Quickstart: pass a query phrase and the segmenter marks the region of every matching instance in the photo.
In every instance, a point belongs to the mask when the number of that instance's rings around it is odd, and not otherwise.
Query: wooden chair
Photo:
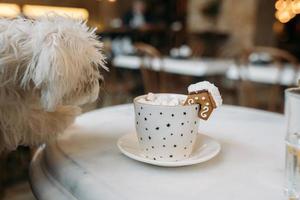
[[[136,52],[140,57],[141,55],[141,62],[140,69],[142,77],[145,93],[152,92],[165,92],[165,81],[167,81],[167,78],[163,70],[164,66],[163,65],[163,61],[161,53],[154,47],[148,44],[142,43],[135,43],[134,45]]]
[[[139,84],[138,80],[135,79],[131,71],[122,71],[122,73],[115,68],[110,60],[107,61],[107,67],[108,65],[110,70],[109,72],[104,74],[104,81],[105,79],[104,86],[102,91],[102,96],[99,100],[98,107],[112,105],[120,104],[125,103],[129,103],[133,97],[132,94],[133,92]]]
[[[199,58],[203,57],[204,49],[204,45],[202,41],[198,38],[194,36],[190,36],[189,41],[189,46],[191,47],[192,53],[192,57],[195,58]]]
[[[141,56],[142,59],[140,69],[144,86],[145,93],[149,92],[172,93],[186,93],[187,86],[191,83],[190,78],[182,75],[178,75],[169,73],[165,71],[163,58],[160,52],[154,47],[148,44],[142,43],[135,43],[135,47],[137,54]]]
[[[103,50],[107,58],[106,62],[107,61],[106,65],[109,69],[109,72],[104,72],[103,77],[104,75],[104,86],[100,92],[101,93],[102,91],[102,94],[99,98],[97,102],[97,107],[99,107],[120,104],[125,103],[129,103],[133,97],[132,94],[133,92],[139,84],[138,80],[135,79],[131,71],[125,71],[127,70],[119,71],[113,64],[113,56],[111,44],[104,44],[104,50]]]
[[[298,69],[298,62],[296,58],[288,52],[280,49],[269,47],[255,47],[251,49],[245,50],[237,60],[237,65],[239,68],[239,84],[237,84],[238,88],[237,88],[239,96],[239,101],[241,105],[259,108],[265,108],[271,111],[278,111],[282,108],[283,101],[279,101],[283,99],[283,89],[280,83],[283,77],[283,73],[282,72],[286,64],[289,64],[294,69],[295,73],[294,81],[296,84],[296,77]],[[270,65],[266,65],[261,67],[266,67],[271,66],[277,68],[279,73],[274,83],[272,84],[261,84],[255,83],[248,79],[249,69],[251,63],[249,59],[251,55],[256,54],[263,54],[269,55],[270,59]],[[264,105],[261,104],[263,100],[267,100]],[[277,108],[280,104],[281,108]]]

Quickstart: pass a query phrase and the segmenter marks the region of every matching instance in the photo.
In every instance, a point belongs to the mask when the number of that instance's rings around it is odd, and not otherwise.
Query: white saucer
[[[198,133],[193,152],[190,157],[184,160],[176,161],[161,161],[149,159],[145,158],[140,150],[137,138],[135,133],[130,133],[132,134],[127,134],[123,136],[118,140],[117,144],[119,149],[122,153],[128,157],[138,161],[154,165],[168,167],[175,167],[191,165],[201,163],[209,160],[216,156],[221,150],[221,145],[214,139],[202,134]]]

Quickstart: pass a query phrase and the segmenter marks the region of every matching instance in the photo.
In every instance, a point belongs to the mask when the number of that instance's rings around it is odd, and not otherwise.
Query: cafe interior
[[[99,139],[99,146],[106,146],[106,140],[113,143],[104,152],[115,152],[104,154],[102,158],[98,158],[96,151],[86,151],[90,146],[97,147],[96,140],[73,136],[61,139],[65,146],[73,146],[64,152],[68,156],[76,155],[80,161],[88,163],[94,161],[98,163],[97,167],[89,168],[86,173],[96,174],[100,176],[96,184],[86,186],[84,180],[77,177],[76,172],[68,169],[69,164],[60,158],[48,144],[41,144],[33,146],[21,145],[11,151],[0,154],[0,199],[7,200],[90,199],[141,199],[140,192],[145,190],[149,185],[151,193],[144,192],[146,199],[168,199],[196,199],[195,196],[184,196],[179,190],[188,186],[188,181],[192,172],[200,176],[203,172],[212,173],[206,189],[201,189],[202,182],[199,178],[199,191],[191,192],[199,197],[207,195],[205,199],[222,199],[215,194],[210,194],[223,184],[226,189],[219,192],[226,199],[235,199],[243,189],[243,179],[233,178],[228,178],[228,186],[221,180],[219,184],[210,182],[220,167],[231,160],[226,158],[226,153],[230,154],[230,142],[222,135],[210,135],[211,126],[217,116],[228,114],[225,125],[237,126],[241,139],[252,141],[258,144],[262,143],[264,132],[280,132],[279,136],[269,137],[262,146],[270,149],[257,154],[262,156],[276,145],[280,146],[280,140],[284,141],[285,128],[283,122],[285,106],[285,90],[289,88],[300,87],[300,4],[300,0],[134,0],[1,0],[0,5],[0,18],[12,20],[20,17],[34,21],[46,15],[58,15],[85,22],[88,27],[95,28],[95,33],[102,46],[101,51],[105,58],[105,69],[101,71],[102,83],[98,97],[95,101],[80,106],[85,117],[79,116],[79,122],[90,124],[106,120],[116,132],[123,130],[122,123],[107,120],[115,113],[126,112],[119,107],[132,105],[135,97],[150,93],[188,94],[187,88],[190,84],[205,81],[211,82],[219,89],[225,106],[214,112],[209,123],[201,130],[220,141],[222,148],[221,154],[209,161],[191,167],[172,168],[156,167],[130,160],[118,151],[114,140],[110,138]],[[256,196],[255,187],[245,192],[245,199],[281,199],[274,194],[280,193],[284,181],[277,177],[284,176],[284,159],[278,156],[278,173],[268,180],[263,180],[265,172],[258,169],[266,168],[266,176],[272,176],[267,164],[258,167],[256,173],[261,173],[261,180],[247,179],[253,185],[263,182],[266,188],[258,189],[261,197]],[[38,158],[37,152],[45,151],[46,163],[52,166],[49,173],[57,174],[66,166],[63,179],[50,178],[55,182],[59,182],[61,190],[71,191],[72,197],[60,198],[51,187],[38,178],[38,171],[33,160]],[[119,173],[127,174],[130,167],[137,171],[141,168],[141,179],[148,178],[153,181],[157,181],[166,175],[180,177],[181,184],[175,182],[172,189],[161,183],[162,193],[156,197],[154,193],[160,193],[154,182],[139,184],[124,175],[120,175],[120,180],[112,183]],[[239,114],[248,117],[249,134],[246,134],[248,128],[238,129]],[[99,161],[103,158],[112,163],[111,182],[105,178],[109,167]],[[250,121],[256,119],[274,126],[270,129]],[[238,165],[239,177],[244,177],[247,172],[243,165]],[[97,112],[109,112],[104,109],[112,109],[111,115],[95,116]],[[262,134],[250,137],[250,130]],[[71,182],[79,182],[83,183],[72,187]],[[122,169],[115,167],[119,161]],[[81,150],[74,150],[77,143]],[[47,171],[48,167],[41,164],[43,169]],[[67,173],[71,178],[67,184]],[[134,126],[134,122],[128,121],[127,123]],[[229,130],[220,125],[219,129]],[[112,195],[106,191],[116,191]],[[93,120],[87,120],[94,114]],[[230,189],[230,180],[234,189]],[[256,118],[254,112],[261,116]],[[274,161],[270,156],[269,162]],[[262,139],[256,141],[254,137]],[[220,174],[218,180],[223,178]],[[92,125],[87,130],[93,129]],[[232,137],[239,137],[228,134]],[[126,185],[124,179],[128,181]]]

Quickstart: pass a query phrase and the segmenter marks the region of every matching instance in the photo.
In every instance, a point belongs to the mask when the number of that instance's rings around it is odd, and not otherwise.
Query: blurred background
[[[54,12],[87,21],[88,25],[97,28],[97,32],[104,44],[104,51],[110,71],[104,74],[106,83],[96,103],[84,106],[85,111],[112,105],[132,102],[133,97],[149,92],[160,92],[187,93],[186,89],[189,84],[204,80],[214,82],[219,88],[226,104],[245,106],[281,113],[283,112],[284,89],[297,85],[300,74],[298,60],[300,56],[300,14],[300,0],[166,0],[162,1],[158,0],[145,1],[135,0],[43,0],[6,0],[0,2],[0,17],[13,18],[20,16],[35,19],[49,12]],[[32,152],[24,146],[11,153],[0,156],[0,199],[21,200],[30,200],[34,199],[28,183],[28,168]]]

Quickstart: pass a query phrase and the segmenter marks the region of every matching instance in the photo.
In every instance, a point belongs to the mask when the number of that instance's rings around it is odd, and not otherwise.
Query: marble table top
[[[167,168],[154,166],[134,161],[120,153],[116,144],[118,138],[125,134],[134,132],[134,121],[133,106],[130,104],[104,108],[81,115],[71,127],[54,143],[40,148],[32,160],[30,171],[30,178],[33,191],[38,200],[118,200],[122,199],[135,200],[175,200],[180,199],[197,200],[201,199],[218,200],[232,200],[236,199],[251,200],[278,200],[283,199],[284,171],[284,139],[285,131],[283,115],[258,110],[232,106],[223,106],[214,112],[209,121],[201,121],[199,129],[200,132],[214,138],[222,144],[222,152],[212,160],[193,166],[174,168]]]

